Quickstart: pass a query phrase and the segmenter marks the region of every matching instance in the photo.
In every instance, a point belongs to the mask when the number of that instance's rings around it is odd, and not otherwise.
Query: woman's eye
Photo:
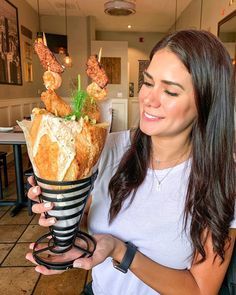
[[[143,85],[150,87],[154,86],[153,85],[153,84],[146,81],[145,82],[144,80]]]
[[[177,93],[168,91],[169,90],[165,90],[165,94],[166,93],[171,96],[176,97],[180,94]]]

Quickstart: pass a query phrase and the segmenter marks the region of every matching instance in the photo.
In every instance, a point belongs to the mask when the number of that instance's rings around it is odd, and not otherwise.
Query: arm
[[[186,295],[192,294],[195,295],[216,295],[221,285],[230,261],[236,237],[236,230],[230,230],[229,235],[231,238],[231,242],[230,247],[226,248],[224,263],[220,264],[221,260],[218,256],[214,261],[215,255],[213,248],[211,236],[209,234],[206,241],[205,248],[207,258],[203,263],[197,264],[196,263],[200,258],[199,254],[195,255],[192,265],[190,270],[177,270],[165,267],[153,261],[141,253],[137,252],[129,269],[141,280],[155,290],[164,295]],[[74,263],[74,267],[80,267],[85,269],[89,269],[105,260],[109,256],[120,262],[123,258],[126,251],[125,243],[118,239],[110,235],[95,235],[97,242],[97,248],[92,257],[88,258],[83,258],[77,259]],[[49,270],[42,266],[36,266],[37,271],[46,275],[60,273],[60,271]],[[36,213],[41,213],[49,209],[45,209],[44,204],[38,204],[32,209]],[[37,193],[31,189],[29,193],[30,198],[37,201]],[[49,220],[41,217],[39,221],[40,225],[48,226]],[[86,206],[84,217],[86,219],[91,202],[91,197],[90,197]],[[28,253],[26,258],[35,263],[35,262],[31,254]]]
[[[222,283],[231,258],[236,236],[236,230],[230,230],[231,244],[226,246],[225,258],[224,262],[220,264],[221,260],[217,255],[215,260],[215,254],[213,251],[211,236],[209,234],[206,241],[205,248],[207,257],[204,262],[197,264],[196,262],[200,260],[200,255],[196,253],[190,270],[177,270],[163,266],[153,261],[141,253],[137,252],[131,265],[130,269],[137,277],[156,291],[164,295],[216,295],[219,290]],[[79,267],[89,269],[102,262],[108,255],[119,262],[123,259],[126,251],[125,243],[112,236],[106,235],[96,235],[98,246],[92,258],[85,258],[79,259],[74,263],[74,267]]]
[[[196,263],[200,258],[200,254],[196,254],[190,270],[177,270],[162,266],[148,258],[139,252],[137,252],[131,265],[130,269],[137,277],[155,290],[164,295],[186,295],[190,294],[195,295],[216,295],[219,290],[223,280],[231,258],[236,236],[236,230],[230,230],[231,243],[229,248],[226,246],[225,258],[224,262],[220,265],[221,259],[217,256],[214,261],[215,254],[213,251],[211,235],[209,235],[206,242],[205,247],[207,258],[204,262],[197,264]],[[121,261],[125,252],[125,248],[122,242],[116,239],[114,250],[111,255],[116,260]]]

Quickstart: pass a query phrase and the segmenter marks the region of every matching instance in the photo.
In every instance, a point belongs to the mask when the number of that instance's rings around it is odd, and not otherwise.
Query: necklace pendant
[[[158,182],[157,185],[157,191],[160,192],[161,190],[161,183]]]

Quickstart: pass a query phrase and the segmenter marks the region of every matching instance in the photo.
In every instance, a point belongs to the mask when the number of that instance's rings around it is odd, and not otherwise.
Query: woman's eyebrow
[[[183,90],[185,90],[183,86],[180,84],[179,83],[167,80],[161,80],[162,83],[169,85],[174,85],[179,87]]]
[[[143,75],[152,80],[153,80],[153,78],[147,71],[143,71]]]

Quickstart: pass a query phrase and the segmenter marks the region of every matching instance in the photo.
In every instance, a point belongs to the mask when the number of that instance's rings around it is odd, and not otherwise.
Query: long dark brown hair
[[[171,52],[175,53],[185,66],[191,75],[195,92],[195,101],[198,114],[191,133],[192,147],[192,164],[190,173],[185,206],[185,226],[191,215],[190,232],[193,246],[202,256],[202,262],[206,259],[203,235],[205,231],[212,234],[214,251],[224,260],[224,247],[228,237],[230,224],[234,217],[235,193],[235,170],[233,157],[234,147],[234,94],[233,67],[228,53],[219,40],[212,34],[206,31],[184,30],[170,34],[156,44],[150,55],[150,60],[157,51],[167,47]],[[117,216],[125,199],[131,195],[133,199],[138,188],[145,179],[151,156],[151,142],[150,137],[146,135],[138,128],[135,133],[130,147],[124,155],[115,174],[112,178],[109,185],[109,192],[111,197],[110,216],[110,223]]]

